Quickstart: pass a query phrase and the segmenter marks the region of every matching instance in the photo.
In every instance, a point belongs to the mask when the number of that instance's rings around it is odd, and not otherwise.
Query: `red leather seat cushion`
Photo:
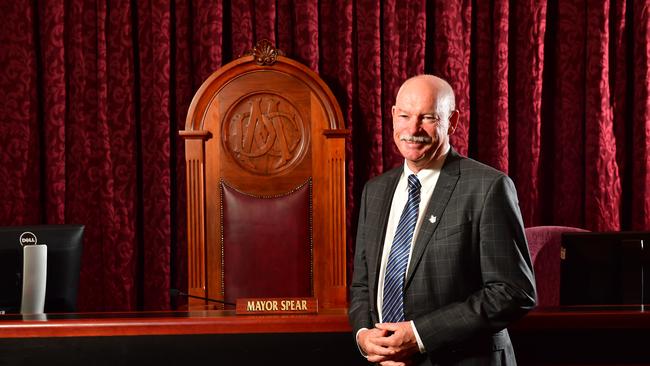
[[[311,184],[305,184],[294,192],[277,197],[268,198],[251,196],[240,192],[222,183],[222,211],[224,296],[227,301],[234,301],[238,298],[253,297],[312,297],[311,275],[312,271],[312,259],[310,194]]]

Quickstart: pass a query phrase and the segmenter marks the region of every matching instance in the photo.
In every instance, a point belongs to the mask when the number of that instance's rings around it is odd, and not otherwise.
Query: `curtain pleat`
[[[609,1],[587,3],[586,49],[585,112],[585,222],[586,226],[598,230],[616,230],[620,228],[619,215],[621,191],[618,168],[616,161],[616,142],[613,129],[613,113],[610,103],[608,46],[609,48]]]
[[[137,241],[140,261],[138,271],[142,272],[143,282],[149,285],[143,287],[143,308],[148,309],[168,308],[169,304],[170,273],[171,203],[170,138],[175,131],[170,131],[170,48],[170,17],[169,6],[161,2],[138,2],[138,39],[139,59],[140,127],[139,140],[141,155],[139,159],[141,165],[142,179],[138,196],[143,200],[140,204],[142,211],[141,216],[142,238]]]
[[[519,197],[521,211],[527,222],[539,222],[540,208],[540,198],[539,194],[540,184],[540,167],[542,91],[542,75],[544,64],[544,39],[546,32],[546,2],[538,0],[527,0],[513,3],[512,18],[513,43],[511,43],[510,54],[513,71],[510,86],[512,93],[512,102],[510,106],[512,133],[510,143],[512,151],[509,171],[519,191],[524,193]]]
[[[558,225],[581,227],[584,220],[584,194],[585,170],[577,167],[584,167],[584,120],[585,98],[584,88],[585,82],[585,36],[586,25],[584,1],[566,1],[557,11],[557,30],[553,50],[556,59],[552,61],[555,72],[551,77],[553,112],[548,116],[554,132],[551,142],[552,150],[552,164],[542,173],[546,176],[552,175],[552,188],[549,199],[553,202],[551,209]]]
[[[102,177],[108,184],[100,192],[101,199],[106,205],[110,216],[99,223],[109,222],[102,234],[102,253],[106,266],[103,270],[104,280],[107,286],[105,296],[106,310],[133,309],[136,305],[136,266],[138,259],[138,238],[136,230],[142,230],[138,221],[138,204],[142,197],[137,185],[142,183],[138,177],[138,170],[142,163],[137,139],[142,124],[136,117],[142,118],[141,112],[136,109],[143,103],[136,94],[136,75],[140,75],[139,83],[144,79],[137,69],[133,51],[139,25],[132,23],[133,12],[138,10],[131,7],[129,0],[121,0],[110,4],[98,3],[97,12],[97,36],[95,41],[98,49],[97,66],[96,72],[98,85],[97,102],[98,115],[95,120],[99,134],[98,145],[102,154],[98,157],[100,166],[102,158],[109,163],[102,168]],[[113,300],[111,295],[120,293],[126,295]],[[93,269],[99,272],[103,269]]]
[[[128,308],[134,301],[132,268],[128,265],[133,262],[129,229],[122,233],[117,218],[127,225],[135,220],[132,211],[134,194],[119,190],[120,184],[114,180],[115,156],[112,152],[122,143],[132,143],[113,138],[108,120],[120,111],[110,111],[109,117],[108,97],[106,27],[109,20],[119,20],[119,13],[114,10],[112,19],[108,19],[106,7],[89,2],[73,4],[70,8],[71,31],[70,48],[72,52],[68,63],[70,82],[70,101],[66,107],[70,109],[71,148],[69,158],[80,160],[72,163],[68,180],[74,185],[68,192],[68,205],[72,211],[67,221],[86,224],[85,241],[81,272],[82,284],[79,290],[80,308],[105,309]],[[119,73],[112,76],[111,94],[128,87],[128,74]],[[126,94],[118,108],[132,108],[132,96]],[[124,175],[122,182],[128,182],[127,176],[136,168],[132,167]],[[108,294],[122,294],[113,300]],[[127,194],[121,198],[128,200],[120,203],[120,193]],[[128,69],[133,67],[132,62],[122,67]],[[128,16],[123,18],[128,28]],[[111,72],[118,67],[112,65]],[[120,258],[128,259],[125,264]],[[101,266],[91,264],[100,262]],[[115,121],[117,128],[120,121]]]
[[[297,60],[303,63],[315,72],[319,72],[320,56],[319,41],[320,43],[319,20],[319,12],[318,3],[310,0],[296,0],[295,9],[295,25],[296,33],[295,42],[296,56]]]
[[[232,57],[236,58],[243,55],[247,50],[251,49],[255,42],[255,34],[256,34],[254,26],[253,2],[250,0],[232,0],[230,5],[231,7],[231,19],[232,23],[230,25],[232,37]]]
[[[370,178],[379,174],[386,169],[383,152],[385,144],[392,144],[391,140],[385,141],[383,134],[383,121],[390,121],[390,115],[385,115],[385,110],[382,106],[383,88],[382,84],[381,25],[381,11],[376,1],[368,0],[360,0],[356,2],[355,16],[356,36],[356,62],[358,66],[356,77],[357,81],[357,94],[354,103],[358,104],[358,111],[353,117],[352,123],[353,127],[353,134],[352,138],[361,149],[353,149],[353,159],[359,161],[363,155],[372,164],[364,164],[357,167],[357,174]]]
[[[65,203],[66,187],[65,183],[66,165],[66,140],[65,107],[66,95],[64,34],[62,25],[64,21],[64,3],[57,2],[46,6],[43,2],[38,5],[38,20],[39,37],[41,41],[41,56],[43,60],[49,60],[47,64],[42,66],[41,82],[44,90],[51,90],[51,93],[44,93],[42,97],[43,109],[41,130],[44,138],[43,150],[45,187],[43,187],[46,199],[44,204],[45,220],[52,223],[65,223]]]
[[[461,121],[450,142],[459,151],[509,174],[515,180],[525,225],[565,225],[597,230],[650,230],[650,93],[648,5],[641,1],[453,0],[424,1],[331,0],[133,1],[69,0],[52,4],[0,0],[0,171],[0,225],[47,223],[81,223],[86,225],[79,303],[80,310],[168,309],[179,300],[169,298],[169,288],[186,287],[186,214],[184,145],[177,132],[184,129],[188,107],[196,90],[209,75],[265,38],[321,76],[337,97],[350,135],[346,143],[347,252],[350,271],[360,194],[366,181],[403,162],[393,142],[391,110],[399,86],[408,77],[425,72],[445,77],[454,88]]]
[[[254,40],[268,39],[272,43],[276,44],[275,29],[276,7],[274,1],[255,0],[249,2],[255,36]],[[250,45],[241,45],[242,47],[247,46],[252,47]],[[235,27],[236,23],[234,23]]]
[[[647,230],[650,226],[650,158],[648,158],[650,154],[650,5],[646,2],[634,2],[633,23],[631,28],[633,43],[633,53],[634,77],[629,80],[633,89],[632,127],[634,137],[632,149],[633,153],[632,160],[633,164],[632,187],[631,228],[638,230]]]
[[[481,161],[498,169],[507,174],[509,166],[509,94],[508,84],[509,76],[508,51],[509,33],[509,2],[505,0],[498,0],[493,2],[483,1],[477,3],[476,27],[477,31],[475,45],[476,51],[474,76],[476,85],[474,93],[476,113],[474,120],[477,132],[476,143],[477,158]]]
[[[35,10],[26,2],[12,3],[6,2],[0,9],[0,65],[3,71],[0,75],[0,111],[3,115],[0,119],[0,179],[4,189],[0,189],[0,211],[3,223],[7,225],[28,222],[37,222],[41,220],[40,193],[40,181],[42,173],[39,168],[41,156],[40,147],[39,108],[37,98],[37,73],[34,25]]]
[[[192,69],[186,70],[192,77],[193,86],[192,93],[196,90],[211,73],[223,64],[223,53],[224,43],[222,34],[224,25],[223,26],[224,9],[222,0],[202,0],[193,2],[177,1],[176,11],[184,17],[177,19],[176,27],[177,50],[189,51]],[[177,76],[181,78],[185,77],[184,73],[179,72]],[[250,26],[250,21],[242,25],[242,29],[246,25]],[[246,30],[246,34],[251,35],[250,28]],[[233,40],[236,33],[233,32]]]

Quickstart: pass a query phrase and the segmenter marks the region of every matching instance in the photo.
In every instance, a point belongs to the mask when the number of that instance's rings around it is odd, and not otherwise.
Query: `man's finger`
[[[372,356],[376,356],[389,357],[395,355],[396,351],[395,349],[386,347],[380,344],[384,338],[377,338],[369,341],[366,347],[366,351],[369,356],[374,355]],[[378,361],[372,361],[375,362],[380,362]]]
[[[403,366],[407,365],[403,362],[390,360],[385,361],[379,363],[382,366]]]
[[[398,323],[378,323],[374,326],[378,329],[393,332],[399,329],[399,327]]]

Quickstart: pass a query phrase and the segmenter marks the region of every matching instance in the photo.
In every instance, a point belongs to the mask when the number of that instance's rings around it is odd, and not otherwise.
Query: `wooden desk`
[[[285,333],[341,333],[352,334],[345,309],[322,311],[318,314],[262,316],[250,315],[235,315],[234,310],[185,311],[173,312],[88,313],[72,314],[52,314],[23,316],[19,315],[0,315],[0,338],[55,337],[137,336],[168,335]]]
[[[11,315],[0,315],[0,365],[105,365],[109,366],[128,365],[189,365],[193,364],[236,365],[270,364],[303,365],[368,365],[358,352],[347,320],[346,309],[321,312],[317,315],[295,315],[263,316],[235,315],[233,311],[215,311],[61,314],[48,314],[44,317]]]
[[[368,365],[356,350],[345,310],[341,309],[312,315],[254,316],[235,315],[230,311],[154,312],[129,313],[51,314],[41,320],[13,315],[0,315],[0,365],[70,365],[83,364],[106,365],[183,365],[195,363],[230,364],[242,365],[277,362],[292,365]],[[650,364],[650,311],[636,307],[565,307],[536,309],[509,328],[520,365]]]

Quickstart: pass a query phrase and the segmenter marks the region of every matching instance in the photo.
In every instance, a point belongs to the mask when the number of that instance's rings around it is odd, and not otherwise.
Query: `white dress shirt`
[[[414,174],[405,162],[404,165],[404,170],[399,180],[393,197],[387,225],[381,262],[377,295],[377,306],[380,322],[382,322],[383,316],[382,312],[384,279],[389,256],[397,227],[403,210],[408,199],[408,176]],[[444,159],[440,159],[440,161],[435,163],[432,167],[420,170],[416,175],[421,184],[420,196],[419,213],[410,248],[407,265],[407,273],[410,262],[414,244],[417,238],[424,215],[436,184],[438,180]],[[425,353],[425,349],[413,321],[410,321],[421,353]]]

